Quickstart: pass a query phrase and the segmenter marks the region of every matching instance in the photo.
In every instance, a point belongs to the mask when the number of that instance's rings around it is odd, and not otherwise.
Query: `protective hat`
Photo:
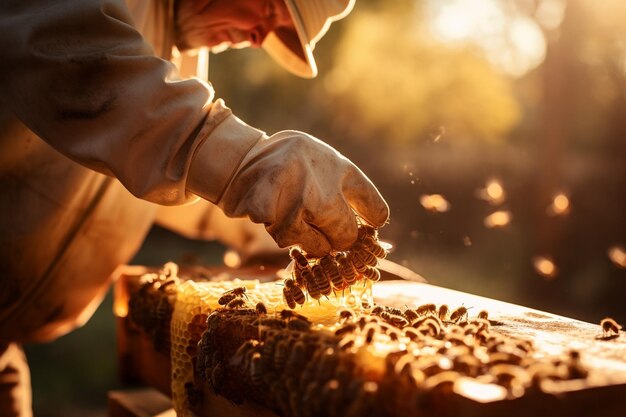
[[[312,52],[317,41],[323,37],[332,22],[344,18],[352,9],[356,0],[284,0],[289,10],[294,24],[294,28],[280,27],[269,33],[263,43],[263,47],[273,59],[286,69],[296,75],[306,78],[314,78],[317,74],[317,68]]]

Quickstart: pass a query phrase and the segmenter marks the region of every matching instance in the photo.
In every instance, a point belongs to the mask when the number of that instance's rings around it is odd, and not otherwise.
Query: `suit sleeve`
[[[211,86],[197,79],[181,80],[172,64],[156,56],[134,26],[123,0],[3,0],[0,6],[0,48],[4,55],[0,69],[0,99],[34,132],[61,153],[87,167],[118,178],[128,190],[138,197],[164,205],[183,204],[198,194],[217,199],[241,159],[261,134],[237,119],[221,101],[213,103],[213,91]],[[195,163],[195,178],[190,178],[191,164],[198,153],[205,160]],[[234,141],[228,132],[243,125]],[[190,181],[201,189],[190,190]]]

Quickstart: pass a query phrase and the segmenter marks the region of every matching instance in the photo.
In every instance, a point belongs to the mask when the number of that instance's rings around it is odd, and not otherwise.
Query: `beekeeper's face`
[[[249,46],[259,47],[269,32],[279,27],[292,27],[293,23],[284,0],[178,0],[176,7],[177,46],[182,49],[190,49],[209,45],[216,53],[229,47],[240,48]]]

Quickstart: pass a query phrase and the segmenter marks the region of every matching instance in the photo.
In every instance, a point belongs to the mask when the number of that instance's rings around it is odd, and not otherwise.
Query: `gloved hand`
[[[389,208],[374,185],[353,163],[325,143],[305,133],[294,131],[284,131],[269,137],[262,132],[247,125],[230,113],[220,99],[213,106],[209,117],[221,121],[195,153],[188,177],[187,188],[192,192],[218,205],[230,217],[249,217],[254,223],[262,223],[280,247],[298,245],[311,256],[321,256],[332,250],[347,250],[355,242],[358,234],[356,213],[371,226],[380,227],[388,220]]]
[[[388,206],[374,185],[355,165],[330,146],[307,134],[295,131],[284,131],[268,137],[232,116],[216,128],[197,153],[192,164],[188,188],[193,192],[219,205],[229,217],[248,216],[254,223],[262,223],[281,248],[297,244],[311,256],[321,256],[332,250],[347,250],[355,241],[358,233],[355,213],[372,226],[380,227],[387,221],[389,213]],[[244,142],[250,151],[239,153],[240,159],[233,163],[238,154],[223,151],[229,143],[233,148],[243,149]],[[215,172],[215,176],[223,178],[221,187],[217,187],[206,175]],[[219,168],[232,168],[230,178]],[[215,154],[211,149],[222,150],[223,158]],[[250,140],[255,131],[257,136],[254,142]]]

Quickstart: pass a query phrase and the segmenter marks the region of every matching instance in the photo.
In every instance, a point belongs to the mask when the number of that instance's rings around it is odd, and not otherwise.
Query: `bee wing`
[[[391,242],[381,241],[379,240],[378,244],[384,249],[387,251],[389,251],[393,248],[393,244],[389,243]]]
[[[283,269],[278,270],[276,273],[277,277],[283,279],[292,278],[295,271],[295,261],[291,260],[289,264]]]

